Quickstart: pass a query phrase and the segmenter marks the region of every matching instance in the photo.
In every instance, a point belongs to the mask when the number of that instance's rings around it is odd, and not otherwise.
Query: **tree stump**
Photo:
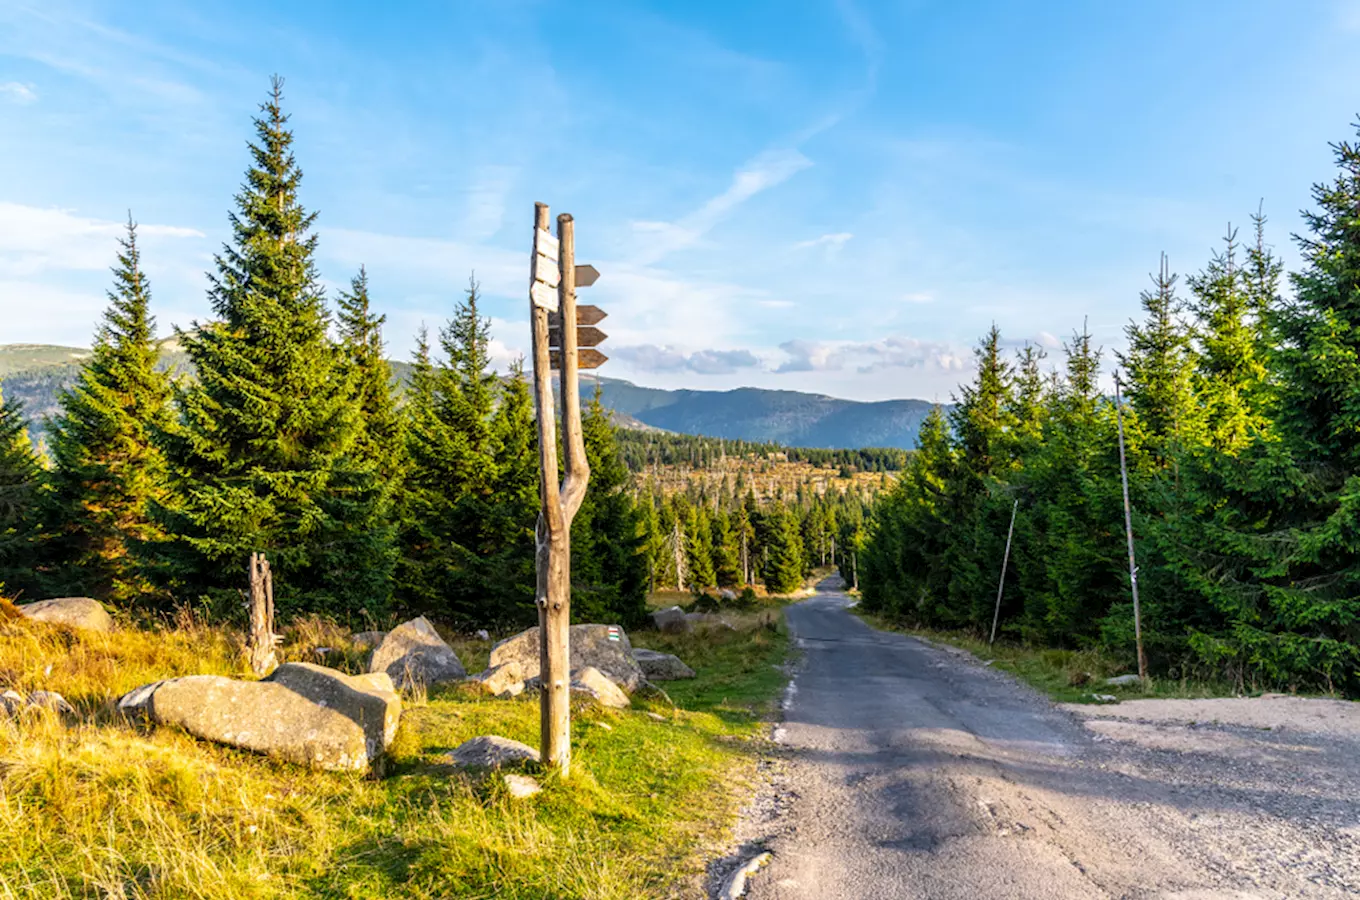
[[[249,630],[247,638],[247,647],[251,669],[257,677],[263,677],[277,666],[275,651],[276,640],[274,630],[274,604],[270,566],[263,553],[252,553],[249,565]]]

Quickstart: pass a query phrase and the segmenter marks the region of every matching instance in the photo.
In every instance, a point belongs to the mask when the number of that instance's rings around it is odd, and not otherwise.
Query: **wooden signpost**
[[[558,215],[556,237],[549,233],[549,209],[544,203],[536,204],[530,291],[534,392],[539,432],[541,509],[536,531],[536,592],[539,615],[541,698],[541,762],[565,777],[570,769],[570,645],[570,526],[586,492],[590,474],[582,432],[578,369],[599,367],[607,357],[591,348],[606,339],[604,333],[593,327],[606,316],[598,307],[576,307],[575,287],[593,285],[600,273],[592,266],[576,266],[574,259],[574,225],[571,215]],[[551,370],[558,369],[562,411],[562,437],[565,478],[558,484],[556,419]],[[571,328],[552,327],[553,320],[577,324]]]

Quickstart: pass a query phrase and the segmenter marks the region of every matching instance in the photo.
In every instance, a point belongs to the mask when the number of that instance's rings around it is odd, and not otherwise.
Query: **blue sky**
[[[604,276],[581,297],[609,310],[606,374],[664,387],[774,386],[849,397],[946,399],[970,371],[971,345],[995,321],[1010,342],[1058,346],[1085,319],[1106,349],[1115,349],[1162,250],[1180,273],[1199,269],[1230,223],[1243,224],[1263,199],[1272,241],[1289,261],[1311,183],[1332,176],[1328,142],[1350,137],[1360,100],[1360,0],[998,3],[919,2],[413,3],[119,3],[0,0],[0,340],[86,345],[102,306],[119,223],[130,209],[138,221],[162,330],[207,316],[204,273],[227,231],[226,214],[247,162],[250,119],[275,71],[285,76],[306,205],[320,212],[320,273],[333,290],[366,264],[393,356],[406,357],[421,321],[437,329],[476,270],[503,364],[526,347],[529,231],[536,199],[576,217],[578,261],[595,263]]]

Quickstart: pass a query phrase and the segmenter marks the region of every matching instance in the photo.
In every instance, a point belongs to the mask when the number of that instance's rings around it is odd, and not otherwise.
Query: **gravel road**
[[[865,900],[869,898],[1181,898],[1185,900],[1360,896],[1360,704],[1285,698],[1212,701],[1143,701],[1100,707],[1058,706],[966,654],[904,636],[874,631],[846,610],[851,601],[829,580],[813,598],[788,608],[788,622],[806,657],[789,692],[784,722],[776,734],[789,755],[777,783],[779,816],[760,826],[774,860],[751,880],[748,897]]]

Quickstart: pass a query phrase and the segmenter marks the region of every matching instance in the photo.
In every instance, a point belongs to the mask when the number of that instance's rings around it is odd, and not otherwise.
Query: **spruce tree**
[[[762,569],[763,580],[767,590],[773,594],[788,594],[798,589],[802,583],[804,568],[804,551],[796,517],[782,501],[775,501],[762,517],[765,530],[762,540],[765,560]]]
[[[1170,271],[1164,254],[1158,274],[1152,277],[1154,288],[1141,293],[1140,302],[1147,316],[1142,324],[1131,324],[1125,328],[1130,348],[1119,358],[1127,373],[1127,397],[1146,435],[1146,447],[1159,465],[1169,465],[1178,449],[1195,440],[1196,419],[1192,386],[1194,360],[1191,350],[1191,334],[1182,319],[1184,304],[1176,292],[1177,276]]]
[[[1278,344],[1273,364],[1279,381],[1278,422],[1298,475],[1276,462],[1270,472],[1277,499],[1276,529],[1286,529],[1288,553],[1257,569],[1262,591],[1253,606],[1241,608],[1232,636],[1262,680],[1282,685],[1307,685],[1351,692],[1360,692],[1360,537],[1360,434],[1360,216],[1360,143],[1344,141],[1332,145],[1338,170],[1334,181],[1313,186],[1314,209],[1305,213],[1308,235],[1296,237],[1305,262],[1304,270],[1292,276],[1295,298],[1275,304],[1269,322]]]
[[[712,560],[711,526],[707,506],[702,503],[687,505],[685,531],[687,550],[687,566],[689,586],[695,591],[716,586],[716,577]]]
[[[53,465],[44,502],[48,539],[44,554],[48,561],[51,592],[61,595],[87,595],[125,607],[150,605],[151,591],[133,553],[135,546],[163,538],[147,509],[151,501],[165,498],[166,462],[151,436],[169,422],[170,381],[157,367],[158,351],[154,341],[154,320],[149,313],[150,287],[140,264],[135,224],[129,219],[114,272],[115,282],[103,320],[76,383],[60,395],[60,411],[48,428]]]
[[[739,539],[733,529],[730,515],[725,508],[719,507],[710,520],[712,528],[711,536],[712,556],[717,587],[732,588],[740,586],[741,582]]]
[[[377,471],[386,489],[392,490],[403,476],[406,458],[403,428],[392,387],[392,369],[385,356],[382,329],[387,317],[372,313],[367,272],[361,267],[359,274],[351,281],[350,290],[339,292],[337,322],[344,370],[359,414],[358,430],[353,453]]]
[[[638,506],[627,489],[632,479],[620,456],[609,412],[603,407],[598,388],[583,414],[582,428],[591,475],[588,491],[572,523],[572,618],[582,622],[616,622],[629,628],[646,620],[646,592],[649,572]]]
[[[283,613],[312,610],[348,617],[382,610],[391,591],[391,535],[382,518],[383,493],[376,471],[352,455],[358,433],[358,411],[339,351],[327,336],[329,318],[315,270],[315,217],[298,200],[301,174],[291,148],[293,139],[282,106],[282,80],[275,77],[272,92],[255,121],[256,139],[249,146],[253,161],[231,214],[232,239],[216,258],[216,273],[210,275],[210,300],[217,319],[180,336],[197,376],[175,390],[180,417],[164,438],[171,475],[171,496],[152,511],[168,538],[154,553],[158,574],[183,602],[209,597],[236,609],[248,555],[261,550],[271,561],[277,607]]]
[[[0,395],[0,597],[36,600],[37,578],[34,569],[34,545],[38,527],[33,515],[42,472],[28,435],[22,405],[17,399],[7,400]]]

